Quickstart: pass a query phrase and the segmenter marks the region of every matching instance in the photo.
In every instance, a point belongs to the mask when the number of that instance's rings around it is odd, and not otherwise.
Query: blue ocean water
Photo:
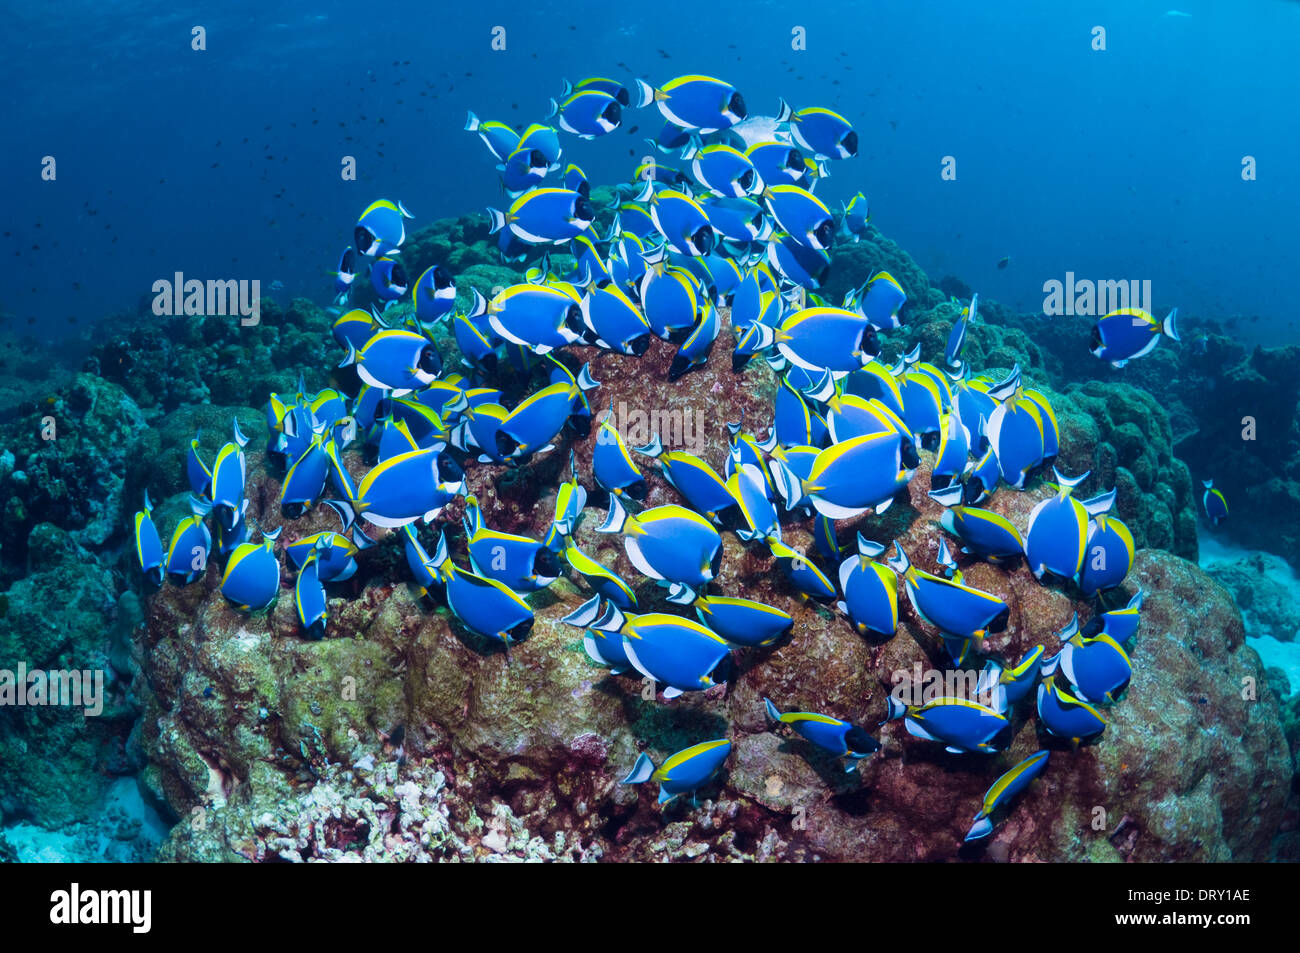
[[[1300,187],[1291,171],[1300,159],[1300,74],[1288,64],[1300,23],[1300,3],[1270,0],[1230,4],[1179,0],[1044,3],[1028,0],[981,4],[927,0],[905,3],[715,3],[684,19],[653,5],[477,3],[450,10],[398,0],[373,11],[333,0],[274,6],[234,0],[215,6],[64,2],[53,17],[44,5],[10,5],[8,144],[0,159],[6,190],[1,256],[8,266],[0,303],[4,324],[45,339],[73,335],[104,312],[135,308],[155,280],[175,273],[283,282],[285,295],[318,296],[349,222],[377,189],[402,199],[424,222],[499,201],[486,152],[469,146],[462,128],[467,109],[520,124],[542,118],[562,75],[644,76],[656,82],[693,70],[725,75],[744,90],[754,115],[775,111],[779,95],[840,110],[862,131],[862,158],[824,184],[831,202],[865,190],[877,224],[935,277],[951,273],[1007,305],[1032,313],[1042,307],[1044,281],[1077,277],[1152,280],[1154,303],[1218,321],[1258,314],[1232,331],[1251,343],[1300,340],[1289,303]],[[593,180],[620,180],[656,123],[647,117],[638,132],[584,145],[582,160]],[[360,163],[357,182],[342,182],[339,163],[349,154]],[[506,51],[490,49],[493,26],[506,27]],[[205,27],[207,50],[191,50],[191,29]],[[45,156],[57,160],[57,180],[41,181]],[[957,160],[955,181],[939,176],[945,155]],[[791,49],[794,28],[806,30],[806,50]],[[1241,178],[1246,156],[1256,159],[1257,179]],[[1105,50],[1093,50],[1097,27],[1105,30]]]

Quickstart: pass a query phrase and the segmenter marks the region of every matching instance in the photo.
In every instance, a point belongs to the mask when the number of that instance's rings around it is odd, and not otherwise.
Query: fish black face
[[[691,243],[698,250],[700,255],[708,255],[714,246],[714,234],[711,228],[706,225],[699,228],[691,237]]]
[[[526,639],[529,635],[534,623],[534,618],[528,618],[509,630],[508,635],[511,641],[516,642],[520,642]]]
[[[615,126],[620,123],[622,110],[620,104],[616,101],[608,104],[602,113],[603,118]]]
[[[535,572],[546,577],[559,577],[563,571],[560,555],[542,547],[537,553],[534,559],[533,567]]]
[[[747,108],[744,100],[742,96],[739,92],[735,92],[732,96],[729,104],[731,112],[735,114],[738,118],[744,120],[747,116]]]
[[[670,382],[676,381],[685,374],[692,369],[692,364],[689,358],[679,352],[674,358],[669,370],[668,378]]]
[[[578,304],[573,304],[567,309],[565,322],[568,327],[576,332],[581,333],[584,327],[581,308]]]
[[[518,441],[503,431],[498,430],[495,434],[495,441],[498,454],[502,457],[507,457],[511,456],[519,445]]]
[[[529,166],[531,170],[544,170],[548,168],[549,164],[545,155],[539,149],[532,149],[529,154]]]
[[[723,552],[723,548],[720,544],[714,553],[710,563],[711,570],[714,580],[719,576]]]
[[[752,189],[756,175],[755,170],[749,169],[744,172],[738,180],[738,184],[747,192]]]
[[[829,279],[831,268],[830,264],[828,263],[812,276],[818,287],[819,286],[825,285]]]
[[[441,481],[445,483],[456,483],[464,480],[465,474],[461,465],[449,454],[443,453],[438,456],[438,474]]]
[[[912,470],[918,468],[920,464],[920,460],[919,453],[914,443],[910,440],[904,438],[901,443],[900,450],[901,461],[905,469]]]
[[[648,490],[648,488],[644,480],[639,480],[624,489],[625,494],[640,502],[645,500]]]
[[[715,684],[719,684],[730,681],[734,673],[734,664],[731,653],[729,651],[719,662],[712,671],[709,676]]]
[[[814,235],[820,247],[825,248],[829,248],[833,238],[834,230],[833,220],[827,219],[815,230]]]
[[[862,728],[854,727],[845,734],[845,742],[849,751],[858,754],[869,754],[879,750],[881,746],[879,742],[868,734]]]
[[[395,287],[399,287],[404,288],[408,286],[408,281],[406,273],[401,263],[394,263],[390,275],[390,284]]]
[[[983,494],[983,484],[977,477],[969,477],[963,485],[962,504],[969,506],[975,504]]]
[[[364,254],[368,253],[372,248],[375,243],[375,235],[362,225],[357,225],[354,230],[354,242],[356,247]]]
[[[803,154],[796,148],[791,147],[786,160],[785,167],[792,170],[802,172],[805,168],[805,164]]]
[[[1099,324],[1094,324],[1090,333],[1089,348],[1091,351],[1095,351],[1102,346],[1102,338]]]
[[[594,220],[596,216],[595,210],[588,198],[580,196],[574,203],[574,217],[579,220],[589,222]]]
[[[643,356],[648,350],[650,343],[650,334],[643,334],[628,342],[629,347],[632,354],[638,357]]]
[[[339,271],[346,274],[350,274],[354,272],[355,268],[355,252],[352,247],[348,247],[343,254],[339,267]]]
[[[626,106],[630,105],[630,95],[627,88],[621,86],[615,96],[616,101],[622,106]]]
[[[857,156],[859,145],[857,131],[851,131],[843,139],[842,144],[849,156]]]
[[[452,275],[441,266],[436,266],[433,274],[434,285],[436,290],[442,290],[454,287],[454,281]]]
[[[741,354],[739,351],[733,351],[732,356],[732,369],[733,373],[741,373],[747,365],[752,355]]]
[[[999,633],[1005,631],[1009,622],[1010,608],[1006,607],[988,624],[988,631],[995,633]]]
[[[286,519],[294,520],[300,518],[304,513],[306,508],[304,504],[300,502],[284,503],[281,507],[282,516]]]
[[[577,186],[575,190],[584,198],[590,198],[590,184],[586,181],[582,181]]]
[[[869,325],[863,332],[861,348],[864,353],[871,357],[877,356],[880,352],[880,344],[877,332],[874,326]]]
[[[163,584],[164,574],[163,566],[159,565],[152,568],[147,574],[148,581],[155,587],[159,587]]]
[[[323,640],[325,632],[325,619],[318,619],[309,626],[305,631],[305,638],[309,641],[319,641]]]
[[[590,435],[591,425],[591,419],[589,415],[585,414],[573,414],[568,419],[567,423],[578,439],[585,439]]]
[[[440,355],[434,346],[430,343],[425,345],[421,350],[418,360],[418,364],[421,371],[435,376],[441,372],[443,364]]]

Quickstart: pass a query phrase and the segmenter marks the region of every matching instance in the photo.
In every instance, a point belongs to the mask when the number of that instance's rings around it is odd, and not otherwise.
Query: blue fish
[[[655,104],[666,120],[680,128],[705,134],[728,128],[746,118],[748,113],[743,97],[731,84],[716,78],[695,74],[675,78],[656,89],[642,79],[637,80],[638,98],[637,109]]]
[[[895,542],[897,556],[889,561],[892,568],[903,577],[909,600],[917,614],[925,621],[942,631],[951,654],[955,643],[960,644],[962,650],[954,654],[954,661],[960,663],[971,646],[978,647],[978,642],[985,634],[1004,631],[1011,615],[1009,606],[996,595],[964,585],[959,571],[949,580],[912,566],[900,543]]]
[[[898,280],[886,272],[881,272],[869,279],[857,296],[856,311],[869,321],[872,326],[879,330],[888,330],[900,327],[899,311],[907,300],[907,296]]]
[[[588,288],[580,304],[583,322],[589,331],[588,343],[638,357],[648,350],[652,328],[638,306],[618,285],[611,282],[603,282]]]
[[[1103,632],[1093,637],[1080,635],[1077,615],[1057,637],[1064,643],[1056,657],[1044,663],[1044,670],[1054,672],[1058,670],[1066,677],[1078,699],[1095,704],[1114,704],[1127,687],[1132,677],[1132,662],[1124,648],[1111,637]]]
[[[880,351],[874,330],[861,315],[844,309],[823,306],[806,308],[792,314],[783,321],[776,334],[777,345],[782,355],[797,366],[816,373],[826,370],[836,373],[846,373],[859,369]]]
[[[474,497],[466,497],[466,509],[463,522],[467,540],[467,550],[471,566],[476,573],[501,583],[514,592],[530,592],[547,588],[558,576],[558,566],[552,553],[539,542],[530,538],[496,531],[486,526],[482,513]]]
[[[887,720],[902,718],[909,734],[922,739],[942,743],[949,753],[995,753],[1005,748],[1010,735],[1010,723],[1004,713],[976,702],[954,697],[942,697],[918,706],[905,704],[891,694],[888,698]]]
[[[463,481],[458,476],[451,482],[444,482],[440,475],[442,448],[435,447],[407,452],[380,462],[366,474],[350,500],[337,501],[349,527],[358,516],[378,526],[396,528],[419,519],[430,522],[453,497],[463,490]]]
[[[1218,523],[1228,516],[1228,505],[1225,497],[1221,490],[1215,488],[1212,480],[1207,480],[1202,482],[1206,492],[1203,497],[1203,505],[1206,515],[1212,526],[1217,527]]]
[[[596,213],[589,200],[577,192],[565,189],[547,188],[534,188],[519,196],[505,213],[489,208],[490,234],[495,234],[508,226],[511,233],[522,242],[529,244],[562,244],[586,232],[594,221]]]
[[[1017,795],[1028,787],[1033,780],[1046,768],[1051,752],[1042,750],[1021,761],[997,779],[985,794],[979,811],[976,815],[973,823],[965,838],[966,843],[990,836],[993,830],[992,815],[1007,804]]]
[[[534,614],[526,602],[501,582],[459,568],[450,560],[444,534],[440,534],[438,545],[428,567],[444,584],[448,608],[467,628],[481,636],[499,641],[507,647],[526,638],[534,624]]]
[[[1060,673],[1044,680],[1038,687],[1037,708],[1039,721],[1051,735],[1069,740],[1076,746],[1083,742],[1099,736],[1105,729],[1107,722],[1103,715],[1091,704],[1070,694],[1060,683]]]
[[[642,192],[636,199],[641,202],[649,202],[649,211],[656,228],[672,251],[682,255],[697,257],[709,254],[713,249],[716,239],[716,235],[703,208],[691,197],[677,190],[667,189],[656,191],[648,181]]]
[[[456,296],[456,286],[452,275],[440,265],[433,265],[426,269],[416,281],[412,293],[412,299],[416,320],[428,326],[449,314],[455,306]]]
[[[611,402],[610,414],[601,424],[597,433],[597,440],[592,456],[593,474],[600,487],[616,495],[626,494],[635,500],[644,500],[647,490],[645,479],[633,461],[618,429],[611,421],[613,407]]]
[[[581,321],[580,296],[572,285],[558,282],[553,285],[518,284],[505,288],[487,302],[475,288],[473,308],[468,316],[471,321],[485,314],[492,330],[502,339],[528,348],[537,354],[545,354],[580,340],[580,335],[568,325]]]
[[[695,455],[679,450],[665,451],[656,433],[650,444],[636,449],[637,453],[652,457],[658,462],[661,474],[685,499],[691,508],[716,523],[721,512],[736,504],[736,499],[731,493],[726,482],[704,461]]]
[[[501,423],[496,435],[496,449],[501,455],[522,458],[552,448],[552,444],[574,411],[575,403],[582,398],[582,390],[578,385],[561,380],[535,392],[514,408]]]
[[[585,139],[592,139],[609,133],[618,128],[622,119],[622,107],[616,98],[601,90],[589,88],[574,91],[559,102],[551,98],[547,119],[558,117],[558,124],[561,129]]]
[[[359,253],[368,257],[378,257],[400,248],[405,239],[404,219],[413,217],[400,202],[394,203],[388,200],[379,200],[368,206],[359,217],[354,229],[354,245]]]
[[[340,305],[345,301],[357,275],[356,252],[350,244],[340,255],[336,271],[332,273],[334,284],[335,302]]]
[[[837,606],[847,617],[859,634],[879,640],[888,640],[896,634],[898,619],[898,581],[895,572],[887,565],[873,561],[886,549],[883,545],[868,540],[859,533],[857,537],[857,552],[840,563],[838,579],[844,598]]]
[[[799,711],[782,714],[768,698],[763,698],[766,716],[775,723],[789,725],[797,734],[835,756],[846,760],[845,773],[855,771],[861,759],[866,758],[880,749],[880,743],[861,729],[848,722],[817,713]]]
[[[858,135],[846,118],[824,107],[808,107],[795,111],[783,102],[777,120],[789,124],[790,132],[799,146],[818,159],[841,159],[855,156],[858,151]]]
[[[223,596],[244,612],[258,612],[268,608],[279,594],[280,567],[274,552],[274,544],[280,533],[278,528],[271,532],[263,532],[261,543],[246,542],[237,547],[228,560],[220,587]]]
[[[960,371],[963,366],[961,355],[964,349],[968,327],[978,313],[978,294],[974,294],[968,307],[964,309],[954,325],[948,339],[945,351],[945,363],[956,371]]]
[[[795,550],[774,538],[769,538],[767,542],[771,553],[785,574],[802,594],[812,598],[824,601],[834,599],[837,593],[834,585],[811,559],[805,553]]]
[[[705,301],[695,328],[679,347],[670,366],[668,377],[670,381],[675,381],[690,371],[703,366],[721,327],[719,314],[712,301]]]
[[[141,571],[152,584],[159,587],[163,581],[163,571],[164,555],[159,535],[151,517],[152,506],[147,490],[145,490],[143,509],[134,515],[134,537],[137,559]]]
[[[900,434],[892,432],[869,434],[828,447],[819,453],[807,478],[802,480],[779,461],[773,463],[773,470],[787,508],[791,508],[805,496],[819,513],[833,519],[853,518],[872,508],[878,514],[885,512],[910,479],[911,472],[903,468]]]
[[[664,804],[683,794],[691,794],[694,804],[695,792],[707,784],[721,769],[732,749],[732,742],[726,739],[717,739],[692,746],[676,753],[668,758],[661,767],[657,768],[647,754],[642,753],[631,771],[622,783],[633,784],[655,781],[660,783],[659,804]]]
[[[1098,515],[1092,519],[1087,539],[1085,559],[1079,575],[1080,588],[1086,598],[1091,598],[1099,592],[1119,586],[1125,579],[1134,559],[1135,544],[1131,532],[1121,520],[1112,516]]]
[[[504,123],[493,121],[482,121],[470,110],[464,130],[477,133],[498,162],[504,163],[507,157],[517,149],[520,136],[514,129]]]
[[[797,242],[817,251],[825,251],[831,247],[835,231],[833,217],[827,207],[811,193],[795,185],[773,185],[764,190],[763,197],[768,211],[784,231]]]
[[[370,273],[371,284],[377,296],[386,303],[395,302],[404,296],[411,286],[404,267],[400,261],[387,257],[382,257],[371,266]]]
[[[990,445],[998,461],[1001,478],[1015,489],[1023,489],[1031,472],[1041,465],[1044,457],[1044,426],[1038,405],[1017,393],[1000,403],[988,420],[986,434]]]
[[[1105,634],[1121,645],[1126,644],[1136,634],[1140,621],[1140,612],[1144,597],[1143,591],[1138,591],[1122,609],[1108,611],[1095,616],[1079,633],[1084,637],[1094,637],[1100,634]]]
[[[724,144],[714,144],[697,149],[691,148],[684,152],[682,158],[691,162],[691,170],[697,181],[718,197],[740,198],[759,192],[764,185],[750,160],[744,153]]]
[[[570,567],[580,574],[596,593],[621,609],[635,611],[638,607],[636,594],[629,584],[607,567],[584,553],[578,548],[571,535],[564,536],[565,542],[563,553]],[[631,667],[622,651],[620,638],[608,640],[617,644],[617,648],[612,650],[615,658],[622,658],[622,668]],[[608,633],[588,633],[598,639],[608,639]]]
[[[996,564],[1003,564],[1017,560],[1023,555],[1025,545],[1020,533],[1012,523],[1000,514],[984,509],[961,505],[951,507],[945,511],[940,520],[943,529],[960,539],[964,545],[961,551]]]
[[[732,597],[700,595],[694,604],[699,620],[732,644],[744,647],[769,646],[781,640],[793,628],[793,618],[783,610],[749,599]]]
[[[696,621],[667,613],[627,614],[611,603],[603,603],[598,595],[562,619],[566,624],[622,635],[624,653],[634,668],[645,677],[667,685],[663,697],[670,700],[690,691],[701,691],[728,680],[732,672],[730,645],[720,636]]]
[[[374,333],[359,350],[354,349],[349,341],[347,354],[339,367],[355,366],[359,377],[368,385],[385,390],[399,397],[430,384],[442,370],[442,360],[433,342],[423,334],[405,330],[384,328]]]
[[[776,141],[760,141],[748,146],[745,153],[763,182],[771,185],[786,184],[798,184],[805,179],[807,172],[803,155],[798,148],[789,143]]]
[[[1044,649],[1041,644],[1028,651],[1018,664],[1013,667],[1007,667],[997,660],[989,660],[980,674],[977,684],[977,694],[999,698],[1008,707],[1013,706],[1026,696],[1036,685],[1044,665]]]
[[[859,242],[868,232],[870,216],[867,198],[860,190],[846,203],[842,203],[842,213],[839,236],[854,243]]]
[[[281,488],[280,498],[281,512],[286,519],[297,519],[307,512],[323,492],[331,461],[325,451],[322,437],[318,435],[312,441],[305,452],[290,466]]]
[[[1083,502],[1076,500],[1071,494],[1072,489],[1088,477],[1087,472],[1076,478],[1066,478],[1059,471],[1055,471],[1059,492],[1054,496],[1037,504],[1031,512],[1025,535],[1024,551],[1031,570],[1040,581],[1048,574],[1069,580],[1077,579],[1085,561],[1089,532],[1089,516],[1105,513],[1114,502],[1114,492]]]
[[[246,478],[246,461],[243,449],[248,443],[235,418],[233,422],[233,441],[222,446],[213,462],[210,499],[217,516],[218,522],[224,529],[233,529],[244,497]]]
[[[630,515],[616,496],[611,496],[607,520],[595,531],[605,534],[622,533],[628,557],[640,572],[648,577],[670,585],[669,602],[688,604],[695,598],[694,589],[703,586],[716,577],[719,570],[722,552],[721,537],[708,520],[691,510],[672,504],[651,508],[635,516]]]
[[[1155,348],[1163,335],[1175,341],[1181,341],[1177,329],[1177,308],[1171,310],[1162,323],[1145,311],[1137,308],[1126,308],[1111,312],[1098,321],[1093,327],[1090,338],[1090,349],[1094,355],[1118,368],[1124,367],[1129,360],[1145,355]]]
[[[300,570],[295,585],[295,607],[299,622],[308,640],[317,641],[323,639],[328,618],[328,609],[326,595],[319,575],[320,567],[316,552],[312,552]]]

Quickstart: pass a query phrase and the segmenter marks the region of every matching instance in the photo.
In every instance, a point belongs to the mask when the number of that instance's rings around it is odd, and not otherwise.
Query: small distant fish
[[[1203,504],[1207,517],[1210,521],[1212,526],[1217,526],[1218,522],[1228,516],[1228,505],[1225,497],[1221,490],[1214,488],[1213,480],[1207,480],[1202,482],[1206,491],[1203,497]]]
[[[997,263],[997,268],[1000,270],[1005,270],[1008,266],[1011,260],[1010,256],[1003,256]]]

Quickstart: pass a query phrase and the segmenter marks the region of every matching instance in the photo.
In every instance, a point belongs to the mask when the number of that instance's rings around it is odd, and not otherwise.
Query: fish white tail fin
[[[1181,341],[1176,325],[1177,317],[1177,308],[1173,308],[1169,313],[1162,324],[1162,332],[1175,341]]]

